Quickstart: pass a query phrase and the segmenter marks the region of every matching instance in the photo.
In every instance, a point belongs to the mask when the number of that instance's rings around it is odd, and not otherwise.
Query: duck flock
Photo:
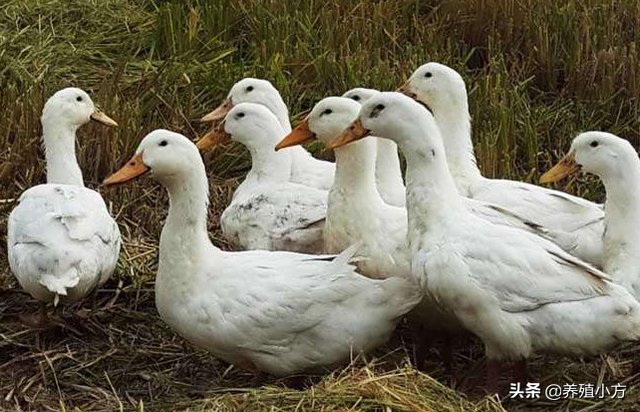
[[[128,183],[147,173],[169,192],[169,212],[160,237],[155,296],[159,316],[183,339],[240,368],[280,376],[333,367],[385,343],[405,314],[427,342],[437,335],[451,340],[470,333],[483,341],[487,363],[487,390],[496,391],[503,362],[514,362],[514,379],[526,379],[526,359],[541,353],[591,357],[640,338],[640,233],[632,223],[640,218],[640,160],[630,142],[608,133],[593,131],[577,135],[567,155],[541,177],[541,183],[551,183],[582,170],[600,176],[608,193],[604,206],[566,193],[522,182],[484,177],[477,166],[471,136],[471,126],[465,82],[455,70],[436,62],[420,66],[396,92],[358,88],[321,100],[293,130],[286,106],[277,90],[266,80],[246,78],[233,85],[225,102],[201,120],[213,123],[212,130],[195,144],[182,134],[160,129],[145,135],[132,158],[103,182],[107,187]],[[8,262],[21,287],[42,303],[39,313],[23,316],[24,323],[41,328],[53,319],[46,308],[80,300],[107,281],[116,268],[122,239],[101,195],[85,186],[75,155],[76,130],[91,119],[115,127],[117,123],[96,109],[90,97],[78,88],[66,88],[54,94],[44,106],[42,120],[48,182],[25,190],[8,219]],[[207,231],[209,186],[201,153],[230,140],[242,143],[251,153],[252,167],[220,219],[224,235],[242,251],[223,251],[211,243]],[[335,163],[315,159],[300,145],[316,139],[335,152]],[[407,161],[404,180],[398,148]]]

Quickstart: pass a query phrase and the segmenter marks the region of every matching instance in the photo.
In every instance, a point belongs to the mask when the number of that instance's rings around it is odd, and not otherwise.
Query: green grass
[[[569,0],[561,3],[543,0],[383,0],[379,1],[345,0],[337,2],[284,0],[186,1],[118,0],[5,0],[0,3],[0,245],[5,243],[6,219],[15,199],[26,188],[45,181],[39,119],[43,104],[54,91],[73,84],[91,92],[95,102],[122,125],[116,131],[90,124],[79,131],[78,157],[88,186],[96,188],[101,180],[130,157],[143,135],[158,127],[173,129],[195,139],[205,129],[194,120],[218,105],[234,82],[245,76],[269,78],[281,92],[294,117],[327,95],[339,95],[356,85],[393,91],[416,67],[428,61],[444,62],[459,71],[468,83],[475,147],[481,170],[487,175],[533,181],[565,150],[577,132],[602,128],[640,144],[639,88],[640,0]],[[45,342],[5,321],[34,302],[15,292],[16,285],[8,269],[4,247],[0,251],[0,287],[9,297],[0,302],[0,367],[14,360],[11,378],[0,372],[0,408],[30,408],[28,399],[45,400],[47,405],[60,409],[60,394],[42,354],[51,351],[67,385],[61,388],[64,408],[135,408],[141,398],[148,409],[168,409],[172,399],[183,408],[222,408],[222,401],[247,409],[276,402],[285,410],[294,410],[296,401],[309,411],[314,398],[336,409],[384,410],[385,401],[373,390],[359,403],[331,390],[303,396],[268,387],[249,393],[231,389],[246,378],[235,371],[220,379],[225,368],[193,348],[187,349],[158,319],[153,307],[152,285],[156,259],[156,241],[166,209],[166,195],[149,182],[102,192],[119,222],[126,240],[118,271],[103,293],[108,317],[85,338],[45,336]],[[249,164],[247,153],[239,146],[228,146],[206,156],[212,191],[210,228],[214,242],[226,248],[216,221]],[[541,361],[536,372],[547,377],[588,383],[605,370],[593,363],[567,363],[548,365]],[[595,200],[603,200],[603,189],[593,178],[580,178],[561,187]],[[412,389],[404,378],[389,385],[423,403],[417,393],[439,393],[426,377]],[[127,378],[132,371],[125,365],[133,356],[171,390],[152,379],[145,393],[143,378]],[[612,405],[564,402],[565,410],[605,410]],[[222,396],[202,389],[198,376],[233,393]],[[634,375],[612,368],[605,374],[608,379],[637,379]],[[146,339],[148,355],[129,346],[137,339]],[[103,352],[114,364],[90,363]],[[526,410],[552,410],[556,405],[528,405]],[[359,368],[347,372],[357,377],[349,385],[360,386]],[[149,321],[149,330],[139,330],[135,323]],[[632,353],[615,358],[626,366]],[[126,392],[133,380],[136,392]]]

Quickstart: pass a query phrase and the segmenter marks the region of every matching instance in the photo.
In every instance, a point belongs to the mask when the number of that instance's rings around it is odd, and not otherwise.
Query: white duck
[[[410,277],[410,255],[406,244],[407,216],[405,208],[388,205],[377,191],[375,173],[376,139],[367,139],[341,148],[335,151],[336,163],[336,171],[334,183],[329,192],[327,215],[324,232],[324,245],[326,253],[338,253],[353,244],[360,244],[357,255],[364,258],[358,262],[358,267],[366,276],[374,278],[385,278],[396,275]],[[278,149],[316,138],[327,144],[344,130],[357,116],[360,105],[351,99],[340,97],[327,97],[316,104],[308,116],[284,139],[277,145]]]
[[[205,150],[229,139],[239,142],[246,146],[251,154],[252,166],[244,181],[236,190],[230,205],[225,209],[220,220],[223,233],[228,239],[245,249],[281,250],[316,253],[322,252],[323,248],[322,234],[327,210],[327,191],[290,182],[291,158],[287,152],[275,152],[274,147],[285,135],[275,115],[263,105],[251,103],[241,103],[234,106],[220,125],[197,143],[198,149]]]
[[[376,189],[375,170],[376,143],[384,139],[366,139],[335,149],[336,171],[334,184],[329,192],[329,201],[324,232],[325,252],[336,253],[353,244],[358,244],[358,266],[362,273],[373,278],[385,278],[391,276],[411,276],[410,263],[411,256],[407,243],[407,208],[391,206],[385,203]],[[281,142],[275,147],[282,148],[317,138],[327,145],[357,118],[360,106],[350,99],[339,97],[328,97],[316,104],[310,114]],[[445,339],[450,338],[449,334],[457,334],[464,330],[455,318],[440,309],[433,300],[427,296],[412,312],[412,323],[419,324],[428,338],[436,330],[445,332]],[[516,227],[547,236],[545,232],[536,225],[522,220],[498,207],[467,198],[462,199],[476,215],[493,222]],[[450,344],[445,346],[442,358],[448,364],[452,361],[452,348]],[[420,367],[425,344],[419,341],[417,362]]]
[[[636,151],[629,141],[609,133],[593,131],[580,134],[573,141],[569,153],[561,159],[559,163],[541,177],[541,183],[554,182],[580,170],[597,175],[603,181],[606,191],[603,267],[604,271],[612,276],[613,280],[625,288],[640,301],[640,232],[636,224],[640,221],[640,160]]]
[[[267,80],[251,78],[245,78],[236,83],[231,89],[226,100],[216,109],[202,118],[202,122],[211,122],[223,119],[234,106],[244,102],[260,104],[265,106],[274,113],[286,133],[291,131],[288,109],[277,89]],[[301,146],[297,146],[288,151],[292,159],[290,181],[319,189],[328,190],[332,183],[335,169],[335,164],[315,158]]]
[[[45,104],[41,118],[46,161],[47,183],[30,188],[21,195],[18,204],[9,216],[7,242],[9,263],[13,273],[25,291],[42,302],[40,316],[34,318],[25,316],[25,321],[33,326],[43,326],[46,322],[46,303],[53,302],[56,306],[61,299],[64,303],[77,301],[104,283],[112,274],[116,266],[120,248],[120,234],[117,224],[110,215],[100,194],[84,187],[82,173],[77,163],[75,151],[76,129],[93,119],[109,126],[118,126],[114,121],[96,109],[90,97],[82,90],[75,88],[66,88],[55,93]]]
[[[412,252],[412,272],[421,282],[426,291],[456,316],[465,327],[483,340],[488,360],[488,381],[491,389],[496,389],[499,361],[515,360],[523,373],[524,361],[536,352],[552,352],[573,355],[593,355],[606,350],[623,341],[640,340],[640,305],[624,288],[609,281],[607,275],[568,254],[551,242],[522,230],[493,224],[470,213],[458,192],[454,179],[447,166],[445,151],[439,129],[429,111],[406,96],[396,93],[383,93],[367,101],[361,108],[358,120],[338,138],[341,144],[362,138],[369,133],[394,139],[407,159],[407,205],[409,213],[409,241]]]
[[[398,151],[396,143],[388,139],[376,139],[376,160],[375,170],[376,184],[379,192],[386,203],[395,206],[405,206],[405,190]],[[377,90],[364,88],[353,88],[342,95],[345,97],[354,100],[360,105],[373,96],[379,93]]]
[[[502,206],[525,218],[536,222],[552,230],[572,235],[574,244],[572,254],[596,265],[602,265],[602,236],[604,228],[603,211],[601,205],[561,192],[526,183],[516,181],[486,178],[482,176],[476,164],[471,137],[471,127],[466,88],[463,78],[454,70],[439,63],[427,63],[416,70],[400,90],[404,93],[427,105],[434,115],[443,137],[448,163],[458,189],[462,195],[489,202]]]
[[[330,191],[324,234],[324,245],[326,253],[337,253],[350,245],[357,244],[358,266],[360,272],[369,277],[381,279],[393,276],[412,277],[410,266],[411,257],[407,242],[407,208],[388,205],[382,198],[376,185],[376,145],[384,139],[366,139],[335,149],[336,171],[334,183]],[[310,113],[277,147],[286,147],[317,138],[327,145],[355,120],[361,107],[352,99],[341,97],[327,97],[316,104]],[[430,298],[426,295],[410,314],[412,324],[419,326],[416,331],[417,367],[422,366],[428,345],[424,341],[425,336],[431,340],[434,330],[444,332],[447,339],[450,334],[461,332],[462,328],[455,318],[441,311]],[[446,345],[441,358],[450,365],[453,353],[451,345]]]
[[[394,275],[402,275],[409,271],[409,255],[406,242],[407,224],[407,211],[405,207],[392,206],[386,203],[378,192],[375,176],[376,144],[384,139],[371,138],[335,149],[336,163],[336,177],[330,192],[324,234],[325,253],[337,253],[352,244],[360,244],[358,255],[365,258],[357,265],[368,277],[383,278]],[[276,146],[277,150],[317,138],[328,145],[357,118],[360,106],[351,99],[340,97],[328,97],[316,104],[310,114],[288,135]],[[536,224],[525,220],[497,206],[465,197],[464,202],[474,214],[495,223],[516,227],[556,240],[548,231]]]
[[[210,243],[206,228],[208,185],[203,163],[196,147],[184,136],[164,130],[157,130],[146,136],[140,144],[134,157],[121,169],[104,182],[108,185],[123,183],[147,172],[168,189],[170,201],[169,213],[160,237],[158,273],[156,279],[156,305],[162,319],[186,340],[237,366],[283,376],[309,369],[333,365],[348,359],[351,354],[371,349],[385,342],[394,330],[397,321],[419,301],[421,294],[416,292],[416,284],[399,277],[383,280],[372,280],[358,274],[349,262],[355,249],[348,249],[337,257],[308,255],[290,252],[251,251],[241,252],[224,252]]]

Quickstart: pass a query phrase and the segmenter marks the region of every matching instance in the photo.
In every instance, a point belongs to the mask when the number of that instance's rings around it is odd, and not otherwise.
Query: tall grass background
[[[419,65],[429,61],[442,62],[458,70],[467,81],[475,147],[480,169],[488,176],[534,181],[569,145],[572,138],[583,130],[601,129],[626,137],[637,147],[639,131],[640,60],[638,56],[640,2],[636,0],[569,0],[562,2],[539,0],[387,0],[375,1],[219,0],[158,1],[148,0],[3,0],[0,4],[0,245],[5,243],[6,217],[23,189],[45,181],[39,117],[45,100],[60,87],[77,86],[90,92],[95,103],[121,124],[114,130],[91,123],[78,132],[78,158],[88,187],[95,188],[130,157],[143,136],[155,128],[172,129],[194,139],[206,130],[196,120],[221,102],[233,83],[245,76],[267,78],[280,90],[294,118],[323,97],[340,94],[357,85],[394,91]],[[153,277],[155,259],[155,243],[166,208],[166,196],[149,182],[102,192],[121,225],[126,243],[115,282],[142,285]],[[205,157],[211,178],[212,206],[210,228],[215,241],[224,246],[216,220],[250,163],[247,152],[231,144]],[[604,190],[594,179],[584,178],[561,184],[561,188],[601,202]],[[4,247],[0,252],[0,285],[15,287],[6,263]],[[317,156],[332,157],[317,146],[313,148]]]

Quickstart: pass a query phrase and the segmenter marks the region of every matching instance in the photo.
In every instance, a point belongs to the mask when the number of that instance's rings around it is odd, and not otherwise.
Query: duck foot
[[[25,325],[33,329],[42,330],[50,328],[56,324],[48,317],[46,303],[41,302],[39,308],[38,313],[34,314],[23,314],[18,316],[19,321]]]
[[[446,372],[453,375],[453,368],[454,360],[453,356],[454,350],[453,345],[454,347],[454,340],[450,333],[445,332],[443,335],[442,351],[441,356]]]
[[[262,386],[267,379],[268,378],[268,374],[256,368],[252,370],[254,375],[250,382],[250,386],[253,387],[257,387]]]
[[[499,386],[500,366],[500,362],[495,360],[487,359],[487,379],[486,383],[485,388],[488,394],[492,395],[499,394]]]
[[[514,362],[512,370],[513,376],[514,381],[521,384],[521,385],[526,386],[527,381],[528,383],[529,376],[527,368],[527,362],[525,359]]]
[[[286,377],[281,380],[284,385],[288,388],[289,388],[301,391],[306,389],[307,385],[307,381],[305,376],[289,376],[291,377]]]
[[[426,328],[420,327],[414,331],[414,359],[415,367],[419,370],[425,372],[425,365],[428,355],[430,349],[433,345],[433,336]]]

